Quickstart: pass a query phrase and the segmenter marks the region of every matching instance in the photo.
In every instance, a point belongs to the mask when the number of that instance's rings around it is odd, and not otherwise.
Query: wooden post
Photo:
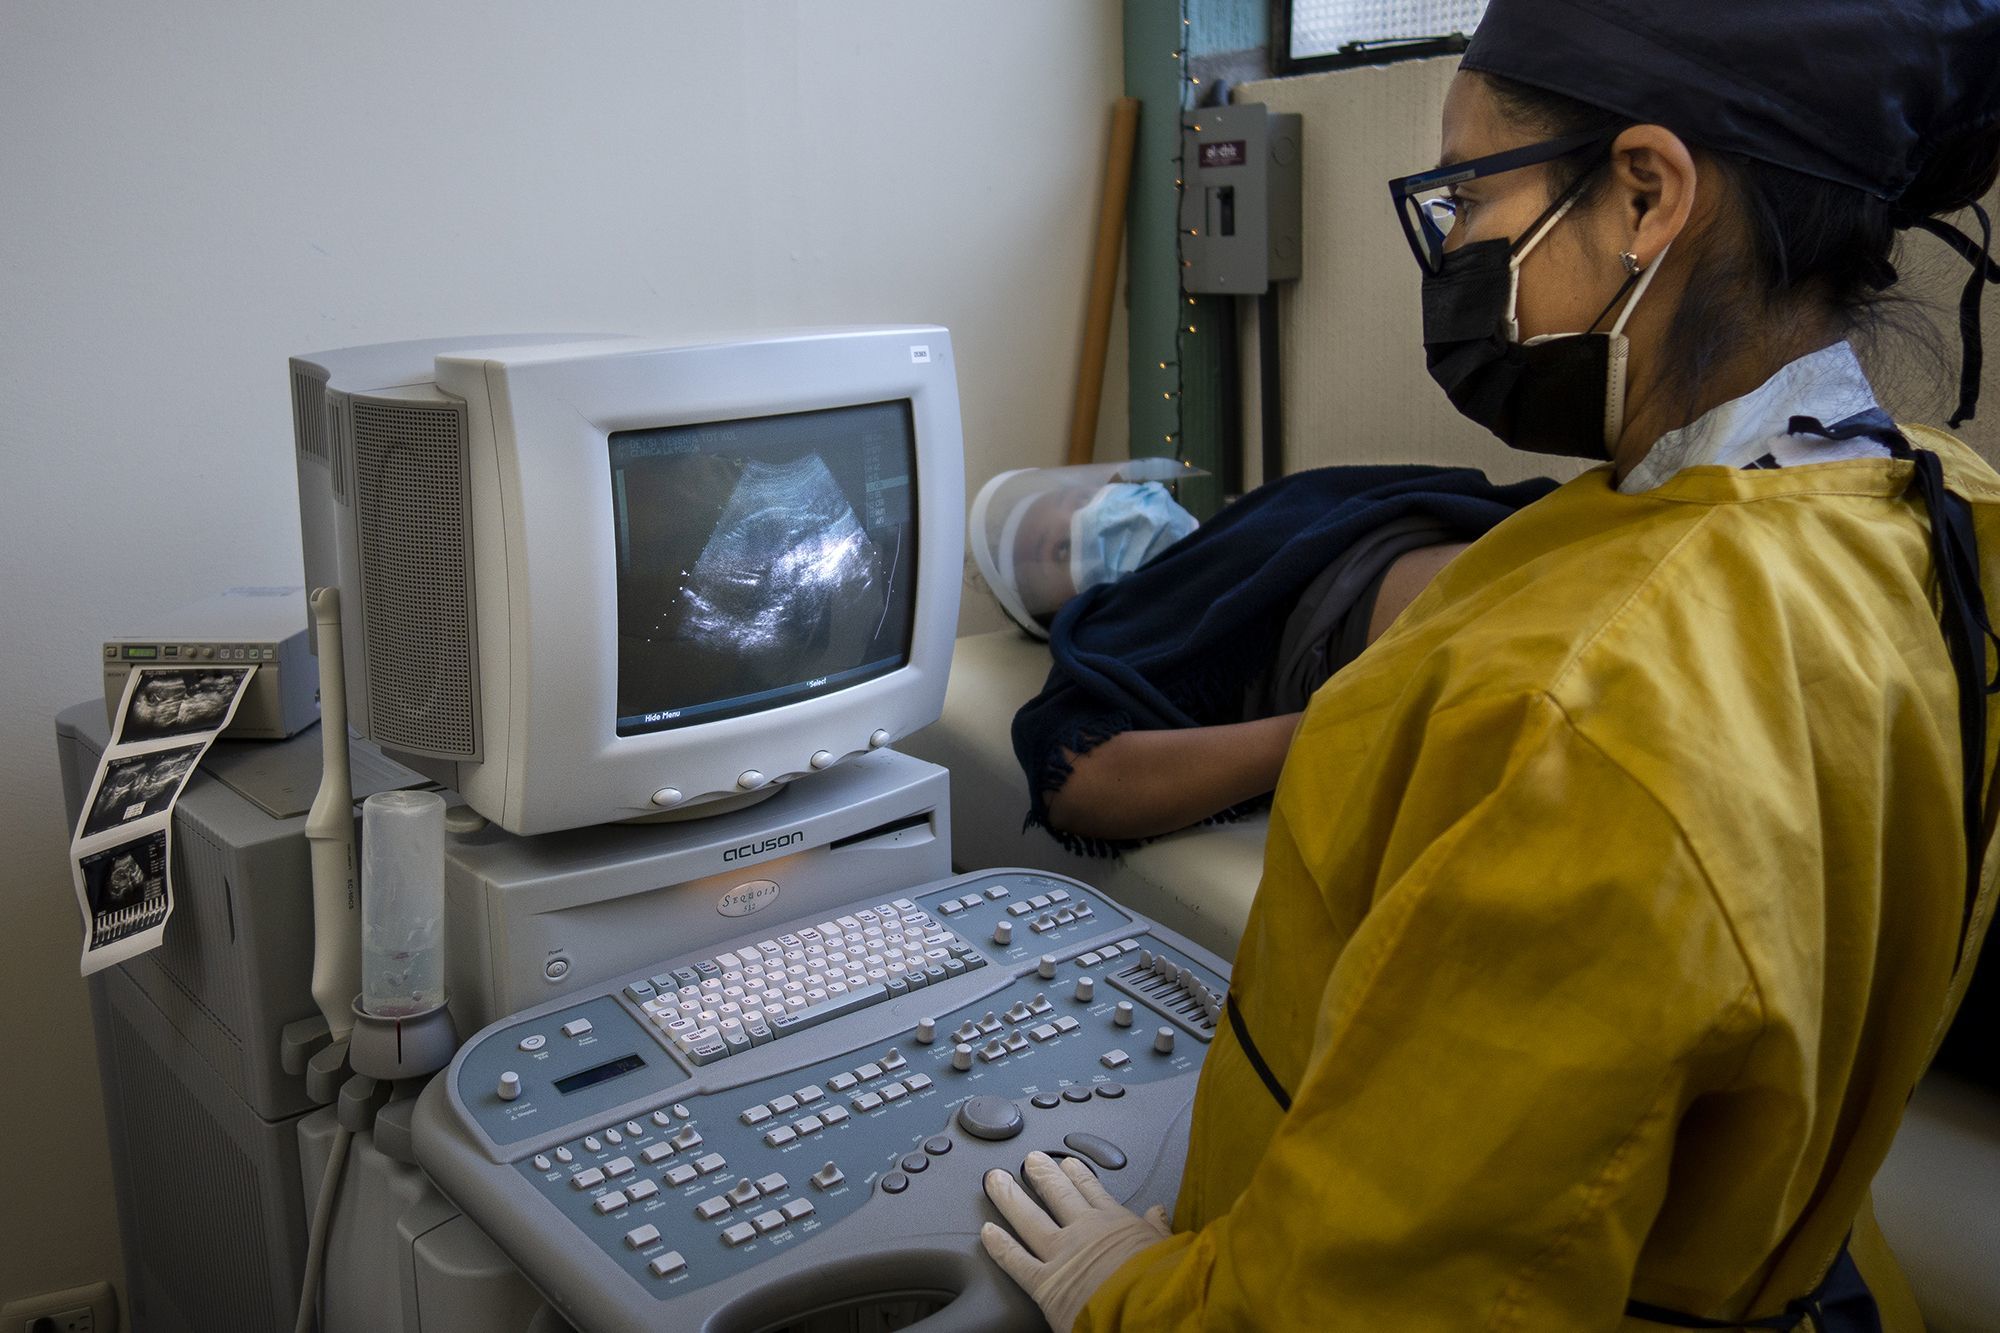
[[[1100,207],[1094,263],[1085,330],[1080,356],[1067,460],[1072,465],[1092,462],[1123,235],[1140,104],[1137,98],[1122,97],[1114,104],[1110,142],[1105,169],[1105,187]]]

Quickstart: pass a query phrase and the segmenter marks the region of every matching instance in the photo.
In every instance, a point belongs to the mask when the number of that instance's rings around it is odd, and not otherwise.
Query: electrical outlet
[[[118,1317],[115,1295],[109,1283],[100,1282],[89,1286],[45,1294],[9,1303],[0,1309],[0,1333],[117,1333]]]
[[[87,1305],[51,1314],[31,1318],[27,1324],[27,1333],[94,1333],[95,1320],[93,1311]]]

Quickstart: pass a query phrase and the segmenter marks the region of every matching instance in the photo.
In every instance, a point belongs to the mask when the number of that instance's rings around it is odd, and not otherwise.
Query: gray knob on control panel
[[[1175,1030],[1169,1026],[1162,1026],[1157,1029],[1154,1044],[1154,1050],[1160,1054],[1171,1054],[1175,1044]]]
[[[1131,1028],[1134,1018],[1134,1005],[1129,1001],[1119,1001],[1114,1012],[1113,1021],[1116,1026],[1124,1028]]]
[[[504,1101],[514,1101],[521,1093],[521,1079],[517,1072],[510,1071],[502,1073],[498,1082],[497,1092],[499,1097]]]
[[[1013,1101],[998,1096],[982,1095],[970,1099],[960,1107],[956,1117],[960,1127],[976,1138],[989,1141],[1003,1141],[1019,1134],[1023,1126],[1023,1119],[1020,1109]]]
[[[936,1034],[936,1022],[934,1018],[924,1017],[917,1022],[914,1037],[919,1044],[930,1044],[934,1041]]]
[[[1075,986],[1074,999],[1079,1002],[1091,1002],[1094,998],[1094,980],[1091,976],[1085,975],[1078,978]]]
[[[1044,979],[1052,979],[1056,976],[1057,960],[1053,954],[1043,954],[1038,961],[1038,975]]]
[[[992,937],[994,943],[1004,946],[1011,944],[1013,931],[1012,922],[1004,919],[994,925]]]
[[[951,1062],[953,1070],[963,1072],[970,1069],[972,1062],[972,1049],[970,1045],[965,1043],[958,1043],[954,1049]]]

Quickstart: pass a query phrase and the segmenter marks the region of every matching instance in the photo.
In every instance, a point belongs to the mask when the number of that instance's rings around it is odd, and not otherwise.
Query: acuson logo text
[[[803,830],[796,830],[789,833],[730,848],[723,853],[722,860],[726,864],[762,855],[803,841]]]

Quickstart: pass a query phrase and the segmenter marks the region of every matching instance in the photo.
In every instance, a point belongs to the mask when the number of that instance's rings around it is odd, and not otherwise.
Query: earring
[[[1627,251],[1621,253],[1619,257],[1627,274],[1635,277],[1641,270],[1641,266],[1637,256],[1633,252]]]

